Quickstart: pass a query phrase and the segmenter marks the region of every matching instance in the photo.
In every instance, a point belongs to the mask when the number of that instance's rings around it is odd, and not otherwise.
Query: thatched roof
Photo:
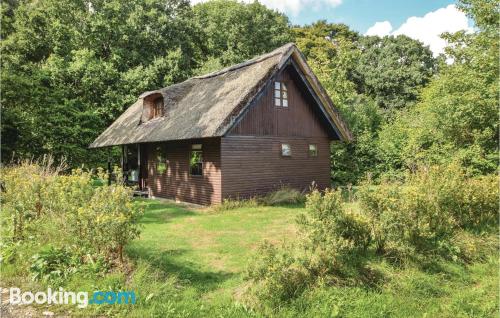
[[[143,93],[136,102],[132,105],[89,146],[93,148],[138,143],[201,138],[222,136],[229,131],[237,119],[249,105],[266,83],[285,63],[289,58],[293,58],[319,97],[330,122],[343,140],[351,140],[352,136],[328,97],[316,78],[307,65],[303,56],[294,44],[287,44],[271,52],[240,64],[229,67],[220,71],[189,79],[181,83],[154,91]],[[144,98],[153,94],[163,96],[166,111],[165,116],[147,121],[142,123],[143,104]]]

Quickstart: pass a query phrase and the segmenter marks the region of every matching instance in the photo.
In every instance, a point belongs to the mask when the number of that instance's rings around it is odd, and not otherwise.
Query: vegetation
[[[250,297],[256,297],[255,307],[277,313],[280,307],[301,296],[306,290],[324,289],[328,290],[334,286],[342,286],[346,288],[365,288],[374,289],[387,279],[387,273],[373,267],[373,259],[382,260],[395,270],[404,270],[420,264],[431,264],[437,261],[464,264],[484,261],[487,254],[493,255],[497,241],[493,237],[498,227],[498,195],[497,179],[492,177],[468,178],[459,167],[434,167],[429,170],[422,169],[408,175],[405,183],[384,183],[380,185],[365,184],[358,190],[359,202],[357,209],[343,202],[340,190],[327,190],[322,194],[316,190],[307,195],[306,212],[297,217],[298,234],[295,241],[277,245],[266,242],[261,245],[259,255],[249,268],[247,279],[251,282]]]
[[[498,258],[495,251],[498,241],[495,234],[473,234],[463,231],[459,239],[464,253],[481,257],[465,262],[439,258],[410,262],[403,266],[390,262],[386,256],[376,254],[370,246],[363,258],[360,248],[357,258],[351,261],[364,265],[351,272],[344,272],[343,280],[325,281],[319,280],[287,301],[276,306],[263,306],[251,295],[252,288],[245,279],[248,264],[257,259],[262,253],[258,246],[265,239],[269,246],[280,245],[284,242],[300,245],[299,225],[293,221],[301,214],[308,214],[303,205],[240,207],[221,213],[189,209],[176,204],[149,200],[144,202],[146,209],[140,221],[142,229],[141,236],[126,247],[126,254],[133,271],[118,271],[112,268],[94,275],[87,271],[70,272],[56,284],[68,290],[88,291],[101,290],[134,290],[137,295],[137,305],[90,305],[85,309],[77,309],[70,306],[51,306],[50,311],[78,316],[96,315],[117,317],[134,316],[194,317],[205,316],[257,317],[262,316],[293,317],[317,316],[380,317],[434,316],[447,317],[467,316],[494,317],[499,309],[497,300]],[[54,280],[32,280],[30,272],[24,264],[34,254],[42,254],[43,248],[32,250],[19,247],[17,251],[25,256],[2,264],[0,269],[3,282],[26,289],[43,290],[49,284],[54,287]],[[360,214],[357,203],[345,203],[343,207],[347,213]],[[59,239],[51,235],[42,245],[49,244],[56,245]],[[337,193],[331,193],[332,202],[338,202]],[[330,215],[320,219],[325,221],[334,216]],[[319,217],[309,216],[316,222]]]
[[[6,1],[1,3],[2,131],[0,272],[3,284],[35,290],[57,285],[69,290],[135,290],[139,299],[135,306],[92,306],[76,311],[70,306],[53,306],[50,310],[80,316],[258,316],[404,317],[413,316],[464,317],[494,317],[498,312],[498,175],[498,100],[499,0],[460,0],[458,6],[475,22],[476,31],[442,35],[450,42],[445,54],[435,58],[424,44],[406,37],[365,37],[343,25],[321,21],[305,26],[290,26],[287,17],[256,2],[247,4],[229,0],[217,0],[191,6],[187,0],[65,1]],[[265,53],[289,41],[295,41],[354,133],[355,142],[331,144],[332,182],[335,188],[320,192],[313,189],[306,195],[286,186],[262,198],[228,200],[219,206],[204,210],[186,209],[178,205],[131,199],[131,190],[118,183],[110,185],[103,170],[83,170],[82,163],[91,168],[106,160],[106,153],[87,150],[87,145],[141,93]],[[67,160],[54,163],[50,156],[37,162],[26,158],[41,158],[48,153]],[[20,159],[17,164],[9,164],[12,157]]]
[[[41,163],[35,163],[27,161],[1,169],[1,182],[3,186],[1,219],[2,225],[2,263],[17,262],[26,269],[27,266],[35,279],[53,280],[67,276],[75,271],[84,270],[105,270],[119,262],[122,266],[124,262],[123,253],[124,247],[139,235],[140,231],[138,221],[142,214],[141,207],[131,201],[131,189],[118,184],[107,185],[107,177],[101,170],[94,174],[78,169],[66,175],[61,175],[62,166],[54,167],[50,158]],[[94,186],[93,177],[105,180],[101,186]],[[27,252],[40,251],[28,257]],[[33,255],[33,263],[27,261]]]

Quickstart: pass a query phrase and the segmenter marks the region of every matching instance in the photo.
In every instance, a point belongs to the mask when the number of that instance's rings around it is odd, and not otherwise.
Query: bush
[[[256,207],[260,204],[259,203],[256,198],[252,198],[244,200],[236,199],[224,199],[222,203],[213,207],[213,211],[219,212],[231,210],[244,207]]]
[[[445,250],[452,250],[449,244],[456,228],[468,228],[487,223],[496,223],[498,191],[498,187],[493,186],[493,178],[485,177],[474,179],[467,178],[465,171],[456,165],[417,169],[414,173],[407,174],[405,183],[391,182],[384,182],[376,186],[368,183],[361,186],[357,194],[362,208],[369,217],[373,238],[377,245],[378,251],[402,256],[418,252],[433,253]]]
[[[297,256],[298,251],[291,245],[284,245],[280,247],[275,246],[266,241],[259,247],[258,253],[260,257],[250,264],[247,270],[247,278],[253,280],[255,283],[252,290],[259,300],[267,303],[274,304],[289,300],[301,294],[313,280],[312,273],[306,258]]]
[[[305,197],[302,193],[297,190],[287,186],[283,186],[277,190],[266,195],[262,200],[264,204],[274,206],[274,205],[295,204],[300,204],[305,202]]]
[[[9,241],[24,244],[29,239],[43,245],[52,241],[58,245],[37,256],[37,266],[49,264],[52,256],[62,255],[57,246],[64,246],[64,251],[78,256],[92,267],[104,259],[110,264],[118,260],[123,262],[123,247],[140,234],[138,222],[143,209],[132,201],[132,190],[120,184],[108,185],[106,173],[101,170],[94,173],[80,169],[73,170],[70,174],[61,174],[63,169],[52,166],[50,160],[37,163],[27,161],[19,164],[1,168],[2,182],[3,186],[1,219],[3,224],[2,233],[5,242]],[[44,268],[40,268],[38,277],[48,275]],[[95,178],[106,181],[99,186],[95,186]],[[63,262],[61,266],[69,265]],[[15,251],[9,254],[15,255]],[[47,277],[55,276],[51,274]]]
[[[323,194],[314,189],[307,197],[306,206],[307,213],[300,215],[297,220],[299,235],[298,241],[290,244],[285,244],[279,247],[273,246],[266,242],[261,247],[258,253],[259,257],[249,266],[247,278],[255,283],[254,292],[261,301],[276,303],[288,300],[297,296],[309,286],[319,281],[338,282],[359,265],[352,261],[369,246],[370,240],[370,231],[367,219],[357,213],[346,208],[342,200],[341,191],[327,190]]]
[[[317,190],[312,191],[307,197],[306,208],[308,213],[300,215],[298,219],[299,230],[308,241],[307,245],[313,248],[318,249],[326,250],[334,249],[335,253],[350,254],[367,248],[370,242],[370,233],[368,220],[362,215],[346,208],[343,202],[341,190],[336,190],[326,189],[323,195]]]
[[[79,265],[79,258],[66,249],[62,248],[55,248],[52,246],[48,246],[32,257],[32,262],[30,268],[30,272],[33,274],[32,279],[37,280],[54,281],[60,279],[65,278],[72,273],[76,272]]]

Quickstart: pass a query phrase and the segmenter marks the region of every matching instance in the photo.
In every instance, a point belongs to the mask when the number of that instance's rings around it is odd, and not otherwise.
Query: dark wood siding
[[[264,194],[275,189],[281,185],[288,185],[300,190],[307,190],[313,181],[322,190],[330,185],[329,139],[325,137],[266,137],[244,136],[232,136],[230,137],[222,138],[221,145],[222,188],[223,198],[241,198]],[[281,143],[289,143],[292,151],[291,157],[281,157]],[[318,157],[310,157],[308,151],[309,144],[317,144]]]
[[[208,138],[210,139],[177,141],[149,144],[147,145],[148,153],[148,184],[153,196],[167,198],[200,204],[208,204],[219,203],[221,200],[221,175],[220,152],[220,138]],[[203,176],[191,176],[189,173],[189,158],[192,144],[197,144],[199,143],[203,145]],[[155,154],[155,148],[159,145],[164,147],[168,164],[166,172],[159,174],[157,170],[157,158]]]
[[[312,97],[296,72],[290,65],[284,71],[277,75],[276,80],[286,83],[288,92],[288,108],[274,106],[274,82],[269,83],[262,97],[245,115],[242,119],[232,130],[228,136],[222,138],[221,143],[222,198],[243,198],[264,194],[275,189],[281,185],[288,185],[300,190],[307,190],[313,181],[319,189],[323,189],[330,186],[330,142],[331,138],[317,106]],[[292,150],[292,157],[281,157],[281,143],[289,143]],[[309,157],[309,144],[317,145],[318,157]]]
[[[277,76],[277,80],[285,83],[288,90],[288,107],[278,107],[274,105],[274,82],[268,83],[266,90],[261,99],[254,105],[249,110],[238,124],[231,130],[230,135],[276,136],[324,137],[329,136],[326,127],[319,112],[320,112],[312,97],[307,91],[305,86],[301,81],[298,75],[290,66]]]

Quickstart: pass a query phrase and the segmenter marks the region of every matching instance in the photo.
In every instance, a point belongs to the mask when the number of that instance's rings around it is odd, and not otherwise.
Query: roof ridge
[[[285,55],[291,48],[296,47],[295,43],[290,42],[284,45],[283,45],[268,53],[263,54],[255,57],[249,60],[224,68],[223,69],[206,74],[189,78],[192,79],[205,79],[221,75],[225,73],[258,63],[262,61],[280,54]]]

